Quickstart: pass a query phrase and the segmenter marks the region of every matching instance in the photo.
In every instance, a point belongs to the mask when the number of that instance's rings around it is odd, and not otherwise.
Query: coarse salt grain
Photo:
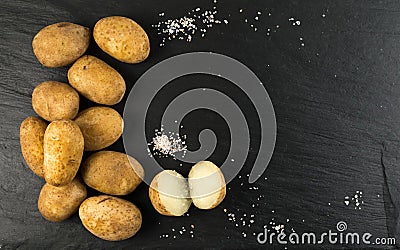
[[[187,151],[187,147],[185,141],[177,134],[171,132],[167,133],[165,133],[163,127],[159,130],[155,130],[155,135],[152,140],[149,144],[149,146],[153,145],[153,151],[155,151],[155,155],[164,156],[170,156],[175,157],[175,154],[179,152],[183,152],[183,158]],[[150,153],[148,149],[149,154],[151,154],[151,151]]]

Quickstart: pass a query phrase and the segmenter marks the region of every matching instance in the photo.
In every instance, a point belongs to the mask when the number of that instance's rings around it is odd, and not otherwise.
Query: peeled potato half
[[[214,208],[220,204],[225,197],[226,193],[226,185],[225,180],[223,174],[220,169],[216,165],[209,161],[201,161],[194,165],[189,172],[189,176],[188,180],[190,191],[190,195],[195,206],[201,209],[210,209]]]
[[[149,190],[149,194],[151,202],[153,206],[160,214],[170,216],[181,216],[188,211],[191,204],[191,201],[189,191],[188,184],[185,178],[181,175],[175,171],[171,170],[165,170],[155,176],[151,183]]]

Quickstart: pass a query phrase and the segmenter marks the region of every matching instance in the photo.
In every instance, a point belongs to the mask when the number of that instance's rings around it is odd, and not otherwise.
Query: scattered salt
[[[207,29],[211,28],[216,24],[221,24],[222,22],[216,18],[218,11],[214,5],[213,10],[204,10],[202,13],[200,7],[190,10],[187,15],[173,19],[163,20],[158,22],[157,24],[153,24],[152,27],[157,29],[157,34],[161,36],[162,42],[158,45],[164,46],[167,41],[178,40],[186,40],[188,43],[192,41],[195,34],[200,30],[201,37],[205,37],[205,33],[207,32]],[[159,14],[160,18],[166,14],[163,12]],[[228,20],[224,19],[224,23],[227,24]]]
[[[358,190],[356,190],[354,194],[351,197],[347,196],[344,197],[344,203],[347,207],[348,206],[351,204],[355,205],[354,206],[354,209],[361,210],[364,203],[363,198],[363,192]]]

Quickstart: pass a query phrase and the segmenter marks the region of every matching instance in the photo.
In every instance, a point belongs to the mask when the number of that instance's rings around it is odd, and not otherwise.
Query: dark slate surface
[[[161,19],[157,13],[164,11],[167,17],[178,17],[195,7],[208,7],[213,5],[210,1],[103,1],[26,1],[17,0],[0,2],[0,65],[1,69],[0,92],[0,249],[66,248],[71,249],[197,247],[253,248],[260,247],[253,234],[261,231],[272,219],[300,232],[309,231],[320,233],[335,228],[338,221],[345,221],[352,232],[369,232],[376,237],[396,237],[399,242],[400,174],[398,156],[400,152],[400,89],[399,85],[400,45],[400,2],[395,0],[336,1],[308,0],[231,1],[220,0],[217,5],[222,18],[226,17],[230,22],[210,30],[205,39],[197,37],[190,43],[175,41],[162,48],[158,47],[159,38],[151,25]],[[84,229],[77,215],[61,223],[51,223],[44,220],[37,209],[37,198],[44,181],[33,174],[25,165],[19,148],[19,126],[23,119],[34,114],[31,105],[31,94],[35,86],[45,80],[66,81],[66,68],[48,69],[38,63],[31,49],[31,41],[36,32],[46,25],[61,21],[75,22],[92,28],[98,19],[109,15],[124,15],[135,19],[148,31],[152,44],[151,56],[146,62],[136,65],[123,64],[111,58],[92,43],[88,53],[98,56],[120,71],[130,89],[141,74],[154,64],[173,55],[195,51],[213,51],[234,57],[244,63],[256,73],[263,82],[273,102],[277,118],[278,136],[274,155],[269,167],[260,180],[251,186],[245,180],[257,151],[257,131],[252,131],[253,146],[248,161],[239,178],[230,183],[227,196],[221,206],[211,211],[190,210],[190,216],[175,218],[162,217],[151,208],[145,184],[125,199],[135,202],[143,212],[144,220],[143,228],[134,238],[116,243],[99,240]],[[189,144],[196,149],[198,132],[205,127],[213,128],[220,136],[221,149],[213,157],[217,163],[226,155],[227,126],[219,115],[204,110],[189,115],[184,121]],[[216,86],[223,84],[218,79],[202,76],[193,76],[175,81],[176,86],[215,82]],[[364,204],[360,210],[344,204],[344,197],[353,195],[357,191],[362,191]],[[260,32],[253,32],[243,18],[252,19],[259,9],[265,14],[258,24]],[[257,118],[240,94],[232,90],[243,110],[252,120]],[[174,88],[168,88],[155,104],[166,105],[169,98],[175,95]],[[243,227],[240,220],[244,213],[255,215],[253,225]],[[158,107],[148,119],[149,127],[155,127],[160,116]],[[228,220],[224,208],[235,214],[240,226]],[[279,30],[266,37],[266,28],[280,24]],[[287,20],[292,17],[301,21],[301,25],[295,27]],[[123,151],[122,140],[109,148]],[[187,232],[192,224],[195,226],[193,239]],[[341,248],[346,246],[324,244],[323,248]],[[114,107],[122,113],[124,101]],[[181,226],[186,226],[187,231],[180,235]],[[88,101],[83,101],[82,108],[91,105]],[[301,46],[300,36],[304,39],[305,47]],[[239,8],[244,8],[244,14],[239,14]],[[169,238],[159,238],[164,234],[169,234]],[[185,164],[180,170],[188,171]],[[305,248],[314,246],[295,246]]]

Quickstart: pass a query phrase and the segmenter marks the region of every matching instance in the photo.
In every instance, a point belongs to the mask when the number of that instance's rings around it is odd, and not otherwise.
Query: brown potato
[[[151,183],[149,190],[149,194],[150,200],[152,204],[156,211],[163,215],[172,216],[181,216],[188,211],[192,202],[190,198],[189,192],[189,188],[187,182],[184,177],[175,171],[171,170],[164,170],[155,176]]]
[[[89,45],[90,39],[90,32],[88,28],[75,24],[67,22],[63,22],[50,25],[44,28],[37,33],[33,39],[32,44],[34,53],[41,64],[48,67],[59,67],[68,65],[72,63],[85,53]]]
[[[68,71],[68,78],[69,82],[81,95],[94,102],[106,105],[114,105],[121,101],[124,95],[126,88],[125,82],[121,75],[114,69],[103,61],[93,56],[85,55],[76,61]]]
[[[21,150],[24,158],[27,164],[32,171],[37,175],[44,178],[43,166],[44,158],[44,152],[43,148],[45,129],[46,131],[47,126],[46,122],[38,118],[34,117],[29,117],[23,121],[20,127],[20,140]]]
[[[68,120],[62,120],[58,121],[55,121],[49,124],[45,132],[44,139],[44,176],[47,183],[54,186],[63,186],[69,184],[74,178],[79,168],[81,162],[84,149],[84,138],[78,126],[75,122]]]
[[[42,188],[39,196],[38,203],[38,208],[43,217],[47,220],[54,222],[60,222],[68,218],[77,211],[80,205],[85,199],[87,195],[87,191],[85,185],[83,185],[79,179],[75,178],[72,182],[67,185],[61,187],[57,187],[50,185],[46,183]]]
[[[190,190],[190,195],[192,199],[193,203],[197,208],[204,209],[211,209],[216,207],[222,202],[226,195],[226,185],[225,180],[223,174],[220,169],[216,165],[209,161],[200,161],[192,167],[189,173],[188,181]]]
[[[110,151],[100,151],[90,156],[81,167],[81,172],[84,182],[89,186],[103,193],[113,195],[126,195],[134,191],[139,184],[141,183],[144,176],[144,171],[142,166],[134,158],[122,153]]]
[[[106,17],[98,21],[95,26],[93,32],[94,39],[100,48],[111,56],[123,62],[130,63],[138,63],[144,61],[149,56],[150,50],[150,44],[148,36],[141,26],[134,21],[126,17],[118,16],[109,16],[111,17]]]
[[[34,90],[32,96],[32,105],[35,112],[44,119],[48,121],[52,121],[66,119],[73,119],[77,115],[79,108],[79,95],[72,87],[67,84],[59,82],[53,81],[46,81],[38,85]]]
[[[122,135],[123,129],[123,120],[119,113],[113,109],[108,107],[93,107],[85,110],[79,113],[75,120],[76,124],[79,126],[84,138],[86,151],[95,151],[103,149],[111,145],[118,140],[118,138]]]
[[[84,227],[93,234],[98,237],[105,240],[114,241],[125,240],[135,235],[141,227],[142,221],[142,216],[140,210],[135,205],[128,201],[118,198],[106,195],[100,195],[102,196],[93,197],[86,199],[81,205],[79,209],[79,216]]]

